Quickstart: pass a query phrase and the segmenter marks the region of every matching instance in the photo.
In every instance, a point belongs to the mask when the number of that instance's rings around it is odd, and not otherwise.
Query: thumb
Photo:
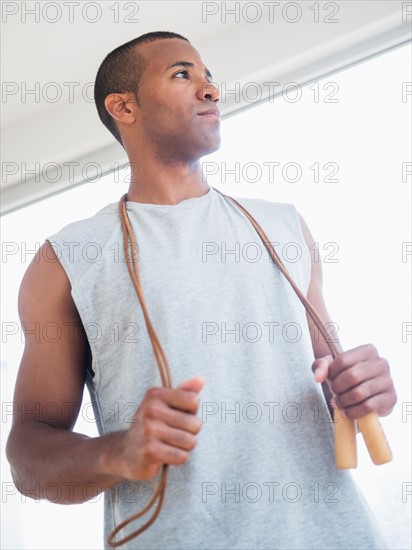
[[[333,361],[333,357],[330,355],[325,356],[315,360],[312,365],[312,370],[315,376],[315,381],[322,383],[327,379],[329,372],[329,368]]]
[[[199,376],[197,376],[181,383],[177,388],[177,389],[181,389],[189,391],[192,391],[196,393],[199,393],[203,387],[205,383],[205,379]]]

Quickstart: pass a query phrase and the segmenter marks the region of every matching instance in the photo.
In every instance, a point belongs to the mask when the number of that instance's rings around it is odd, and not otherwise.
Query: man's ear
[[[135,95],[132,93],[114,93],[107,96],[104,103],[107,110],[116,121],[126,124],[131,124],[136,121],[135,110],[137,107],[137,101]]]

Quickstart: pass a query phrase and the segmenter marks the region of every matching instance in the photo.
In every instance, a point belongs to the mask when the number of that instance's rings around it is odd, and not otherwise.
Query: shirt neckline
[[[176,204],[163,204],[145,203],[133,201],[125,201],[128,208],[144,209],[167,210],[177,210],[189,206],[193,207],[199,204],[209,201],[214,193],[216,193],[212,187],[210,187],[207,193],[204,194],[199,197],[193,197],[183,200]]]

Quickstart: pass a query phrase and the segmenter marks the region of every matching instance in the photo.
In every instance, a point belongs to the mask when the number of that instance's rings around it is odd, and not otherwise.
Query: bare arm
[[[50,244],[46,242],[39,251],[24,276],[19,293],[19,313],[25,336],[25,348],[16,383],[14,402],[16,412],[6,449],[16,487],[24,494],[32,498],[46,498],[48,484],[56,484],[60,488],[57,501],[64,504],[83,502],[124,479],[149,479],[155,475],[163,463],[178,465],[187,461],[196,441],[195,435],[200,430],[200,421],[196,416],[198,404],[197,394],[203,385],[202,379],[196,378],[181,385],[180,389],[152,388],[146,394],[137,413],[140,422],[132,423],[130,429],[92,438],[72,431],[80,410],[87,366],[91,363],[91,353],[85,332],[71,296],[70,283]],[[53,325],[61,336],[54,339]]]
[[[329,347],[308,315],[308,325],[310,330],[315,360],[312,366],[317,381],[321,382],[326,399],[329,404],[333,394],[335,403],[351,418],[359,418],[371,412],[376,412],[381,416],[389,414],[396,403],[396,395],[391,376],[388,362],[379,356],[375,347],[371,344],[363,345],[343,353],[335,360],[331,357]],[[318,312],[325,323],[331,322],[323,297],[322,284],[322,265],[312,257],[311,278],[307,296]],[[315,241],[305,221],[301,218],[302,228],[307,245],[314,251]],[[338,341],[337,335],[333,334],[334,341]]]

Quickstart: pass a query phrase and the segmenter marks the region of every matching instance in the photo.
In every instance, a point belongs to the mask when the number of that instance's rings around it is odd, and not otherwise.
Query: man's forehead
[[[139,49],[145,59],[147,65],[146,70],[153,69],[157,71],[160,70],[164,71],[168,68],[180,61],[184,61],[203,66],[203,63],[199,54],[195,48],[190,43],[180,39],[163,39],[152,42],[141,44]]]

